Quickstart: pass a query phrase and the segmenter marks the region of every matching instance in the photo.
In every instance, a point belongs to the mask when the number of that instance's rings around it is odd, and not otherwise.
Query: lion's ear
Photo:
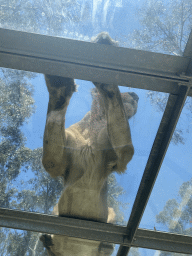
[[[110,207],[108,207],[108,216],[107,223],[114,223],[115,221],[116,214],[115,213],[114,209]]]

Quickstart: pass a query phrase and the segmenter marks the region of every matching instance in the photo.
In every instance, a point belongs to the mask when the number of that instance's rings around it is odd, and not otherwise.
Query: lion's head
[[[124,92],[126,93],[121,93],[122,100],[124,107],[125,113],[128,119],[129,119],[136,114],[137,110],[138,102],[139,98],[137,94],[133,92]],[[100,119],[105,119],[105,112],[104,108],[103,99],[101,95],[98,91],[96,87],[91,90],[92,100],[93,98],[92,102],[91,115],[95,115],[95,118],[93,119],[102,120]]]

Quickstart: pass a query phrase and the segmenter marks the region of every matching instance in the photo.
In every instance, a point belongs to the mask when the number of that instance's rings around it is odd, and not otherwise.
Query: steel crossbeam
[[[0,66],[3,67],[40,73],[57,75],[96,82],[111,83],[129,87],[138,88],[176,94],[179,92],[179,85],[185,85],[191,87],[191,74],[188,76],[182,76],[189,65],[190,61],[189,57],[174,56],[132,49],[102,45],[56,37],[54,37],[11,30],[0,28]],[[192,88],[189,92],[189,96],[192,96]]]
[[[180,253],[191,254],[192,252],[192,237],[173,234],[142,229],[138,229],[135,236],[134,240],[130,243],[129,238],[126,234],[126,227],[118,226],[110,224],[63,217],[54,216],[28,212],[12,210],[0,208],[0,226],[4,227],[31,231],[52,234],[65,235],[73,237],[91,240],[95,240],[108,243],[120,244],[124,246],[140,247],[152,249],[163,250]]]

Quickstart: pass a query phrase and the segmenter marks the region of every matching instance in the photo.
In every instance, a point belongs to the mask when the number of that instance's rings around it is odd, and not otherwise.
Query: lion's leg
[[[44,246],[47,250],[49,256],[57,256],[51,251],[51,247],[53,246],[52,240],[52,237],[49,235],[44,234],[46,235],[41,235],[40,240],[43,244]]]
[[[99,83],[94,83],[94,84],[102,95],[104,99],[105,111],[106,116],[107,120],[107,131],[110,142],[117,156],[117,161],[113,167],[114,172],[115,171],[121,172],[125,171],[127,163],[131,160],[132,156],[133,156],[134,150],[132,143],[130,129],[129,125],[124,109],[120,92],[118,86],[114,85],[110,85]]]
[[[45,129],[44,133],[43,150],[43,157],[42,162],[46,171],[49,172],[52,177],[55,177],[63,174],[65,168],[66,162],[65,145],[66,147],[65,126],[65,116],[68,104],[71,97],[76,88],[75,84],[73,79],[61,77],[57,76],[45,75],[46,84],[49,92],[49,100],[47,117]]]

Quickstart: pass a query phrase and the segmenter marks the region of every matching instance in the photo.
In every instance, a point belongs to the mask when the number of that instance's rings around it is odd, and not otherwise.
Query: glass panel
[[[116,256],[119,248],[120,246],[121,245],[116,245],[118,244],[114,245],[114,250],[111,256]]]
[[[4,208],[17,209],[27,211],[32,211],[44,213],[51,213],[63,189],[63,181],[60,179],[53,179],[44,169],[42,165],[42,156],[43,136],[46,119],[48,96],[43,75],[8,69],[1,69],[0,78],[1,95],[0,102],[1,116],[0,129],[0,141],[1,183],[0,187],[1,191],[0,203],[0,207]]]
[[[125,174],[119,175],[120,174],[115,174],[117,181],[123,189],[123,193],[120,198],[120,204],[124,218],[122,222],[117,222],[118,224],[125,225],[127,224],[134,202],[145,167],[158,129],[163,113],[155,110],[150,102],[153,93],[149,91],[145,90],[133,89],[129,90],[136,92],[139,96],[138,109],[136,115],[131,119],[129,121],[134,149],[135,149],[134,155],[132,159],[128,164]],[[165,105],[160,107],[165,107],[168,96],[168,94],[164,93],[159,93],[159,97],[163,99]],[[126,90],[126,88],[122,88],[122,90]]]
[[[191,12],[192,4],[190,0],[184,1],[160,1],[137,0],[133,1],[127,0],[124,1],[120,0],[95,0],[91,1],[87,0],[49,1],[24,1],[18,4],[18,1],[12,1],[2,0],[0,8],[0,21],[1,27],[11,29],[56,36],[86,41],[90,41],[91,37],[96,35],[102,31],[106,31],[110,34],[112,38],[118,41],[120,46],[124,47],[140,49],[177,55],[181,55],[187,42],[192,21]]]
[[[62,178],[53,179],[44,169],[42,165],[43,137],[46,120],[47,108],[49,98],[43,75],[8,69],[2,69],[1,76],[1,124],[1,139],[0,143],[1,161],[1,196],[0,207],[27,211],[31,211],[49,214],[58,214],[57,207],[57,203],[63,190],[63,182]],[[136,108],[137,94],[139,97],[137,113],[133,117],[129,119],[132,140],[135,151],[133,158],[128,164],[126,171],[122,174],[113,173],[108,179],[108,221],[114,223],[125,225],[128,220],[141,179],[163,112],[156,112],[150,103],[149,98],[151,94],[144,90],[125,88],[127,87],[119,87],[121,92],[122,97],[127,116],[132,115]],[[98,139],[100,147],[96,154],[97,158],[96,163],[101,164],[102,153],[97,153],[109,142],[105,142],[108,135],[103,132],[106,128],[106,121],[103,109],[104,103],[91,82],[76,80],[77,87],[77,92],[73,94],[67,109],[65,126],[68,128],[72,125],[77,123],[81,129],[81,136],[84,136],[88,144],[93,142],[97,136],[103,139]],[[96,197],[94,193],[102,188],[104,193],[104,180],[98,188],[93,187],[101,183],[93,181],[99,177],[88,177],[82,182],[82,175],[81,171],[88,168],[89,162],[86,162],[86,167],[83,169],[82,163],[78,162],[78,170],[72,175],[78,175],[70,181],[74,184],[77,181],[83,184],[77,183],[73,192],[75,200],[74,205],[81,204],[72,211],[75,217],[86,218],[103,221],[107,220],[106,198],[100,191],[99,196],[102,194],[102,207],[104,207],[104,215],[97,212],[101,207],[100,203],[95,200]],[[75,154],[82,154],[82,142],[76,137],[75,143],[66,147],[73,152],[72,160],[75,165]],[[94,209],[91,216],[82,211],[82,206],[93,200],[100,205]],[[64,200],[61,204],[65,209],[60,212],[60,215],[71,216],[71,213],[66,212],[68,199],[64,198]],[[115,171],[118,165],[112,160],[117,158],[112,150],[113,154],[105,157],[112,157],[110,163]],[[87,193],[83,194],[80,188],[82,184],[87,189]],[[166,104],[167,95],[163,93],[159,93]],[[69,179],[67,172],[65,170],[65,180]],[[86,183],[89,179],[92,183],[91,187]],[[90,158],[85,159],[81,161],[90,161]],[[68,182],[64,188],[69,188]],[[107,166],[100,169],[106,170]],[[45,163],[49,163],[49,157]],[[89,164],[96,166],[94,162]],[[128,152],[133,152],[130,148]],[[133,113],[131,114],[130,109],[132,109]],[[130,95],[129,92],[135,92]],[[97,214],[104,217],[98,217]],[[71,134],[75,133],[71,130]],[[70,157],[65,160],[67,162]],[[88,140],[90,136],[90,143]]]
[[[158,176],[140,225],[140,228],[154,229],[156,230],[182,234],[191,236],[192,234],[192,169],[191,171],[192,162],[191,158],[192,150],[191,144],[192,142],[192,133],[191,118],[192,104],[191,97],[188,97],[175,130],[172,140],[170,144]]]
[[[137,252],[136,255],[134,252],[133,255],[131,250],[130,253],[127,255],[132,256],[183,256],[187,255],[186,256],[190,254],[184,254],[171,252],[163,251],[149,249],[139,248],[132,248],[138,251]]]
[[[0,237],[3,239],[0,239],[0,245],[1,255],[4,256],[28,255],[31,256],[35,255],[42,256],[47,256],[47,253],[44,247],[42,242],[39,239],[41,235],[40,233],[12,229],[6,228],[1,228],[0,231]]]
[[[100,252],[99,256],[115,256],[119,246],[97,241],[87,240],[63,236],[58,238],[58,236],[42,235],[42,233],[38,233],[29,231],[18,230],[6,228],[0,228],[0,248],[2,256],[26,255],[31,256],[48,256],[47,251],[45,247],[45,242],[49,249],[53,252],[65,252],[65,255],[84,256],[94,256],[98,255],[98,251]],[[55,244],[58,240],[65,244],[64,248],[60,248],[57,244],[57,249],[62,251],[54,251],[56,246],[50,246],[51,242]]]

